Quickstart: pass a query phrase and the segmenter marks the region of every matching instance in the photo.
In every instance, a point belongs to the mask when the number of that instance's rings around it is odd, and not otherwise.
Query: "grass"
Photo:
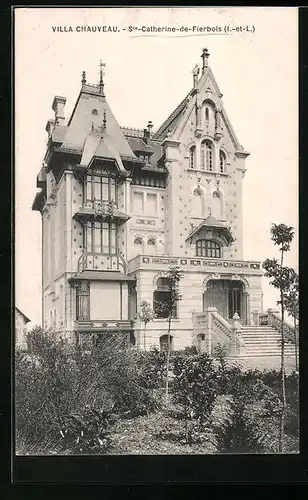
[[[119,420],[113,428],[111,437],[112,441],[112,447],[108,453],[110,455],[123,455],[127,454],[138,455],[165,455],[206,454],[215,453],[214,449],[210,444],[204,445],[189,445],[184,442],[184,422],[173,416],[165,410],[161,410],[145,416],[141,416],[124,420]],[[166,431],[162,433],[162,428]]]

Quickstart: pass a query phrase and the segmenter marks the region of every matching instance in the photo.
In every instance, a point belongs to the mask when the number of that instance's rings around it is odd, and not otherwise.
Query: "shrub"
[[[218,377],[212,360],[206,352],[198,355],[186,356],[179,356],[174,358],[174,372],[173,395],[175,402],[181,405],[184,413],[186,429],[186,438],[187,442],[191,443],[196,440],[196,436],[199,430],[201,431],[204,423],[209,416],[214,406],[216,398],[218,394]]]
[[[151,359],[148,363],[144,374],[136,362],[138,356],[134,350],[125,348],[121,339],[113,336],[86,351],[76,346],[71,345],[52,332],[43,332],[36,329],[31,335],[31,350],[29,354],[17,353],[15,359],[16,430],[16,447],[22,444],[23,452],[30,448],[40,452],[50,452],[56,447],[66,446],[68,436],[72,436],[69,441],[73,445],[76,441],[77,423],[71,415],[79,415],[85,422],[85,428],[80,429],[87,438],[79,439],[78,445],[86,439],[88,444],[84,446],[89,448],[91,442],[96,449],[98,439],[105,442],[99,434],[107,429],[95,425],[99,423],[89,415],[97,415],[104,411],[112,411],[125,416],[145,414],[159,406],[159,396],[151,389],[157,386],[157,381],[151,382]],[[93,436],[97,433],[97,439],[90,439],[89,434]],[[69,421],[69,431],[64,432]],[[98,448],[102,451],[105,445]],[[155,375],[159,379],[159,372]]]

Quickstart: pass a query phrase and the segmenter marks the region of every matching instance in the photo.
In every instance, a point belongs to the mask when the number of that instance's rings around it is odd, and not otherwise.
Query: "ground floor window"
[[[167,352],[168,350],[168,335],[162,335],[160,338],[160,350],[164,352]],[[170,337],[170,350],[173,350],[173,338],[170,334],[169,339]]]
[[[153,298],[153,308],[156,318],[168,318],[172,300],[171,293],[169,283],[167,278],[159,278],[157,282],[156,290],[154,291]],[[176,303],[172,309],[172,318],[178,318],[178,305]]]

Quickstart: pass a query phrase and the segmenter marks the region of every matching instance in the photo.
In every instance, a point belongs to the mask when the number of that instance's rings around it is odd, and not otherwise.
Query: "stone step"
[[[254,348],[249,348],[247,345],[245,348],[245,351],[250,353],[254,352],[257,353],[276,352],[279,356],[281,353],[280,349],[266,347],[258,349]],[[295,353],[295,349],[289,349],[284,351],[286,355],[288,353],[292,354]]]
[[[260,353],[246,353],[241,355],[242,358],[248,357],[246,358],[253,358],[253,357],[257,358],[261,357],[260,358],[264,356],[269,357],[271,356],[276,358],[280,358],[279,354],[273,353],[262,353],[260,356]],[[289,357],[291,358],[295,356],[295,355],[291,354],[293,355],[288,355],[285,357]],[[235,359],[237,358],[233,358],[231,359]]]

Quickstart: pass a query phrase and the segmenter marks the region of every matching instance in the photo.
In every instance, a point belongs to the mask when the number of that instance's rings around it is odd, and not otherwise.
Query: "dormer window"
[[[221,257],[221,249],[220,245],[216,242],[212,240],[209,240],[201,239],[196,241],[196,256],[200,257],[219,258]]]
[[[189,168],[194,169],[195,167],[196,146],[192,146],[189,151]]]

